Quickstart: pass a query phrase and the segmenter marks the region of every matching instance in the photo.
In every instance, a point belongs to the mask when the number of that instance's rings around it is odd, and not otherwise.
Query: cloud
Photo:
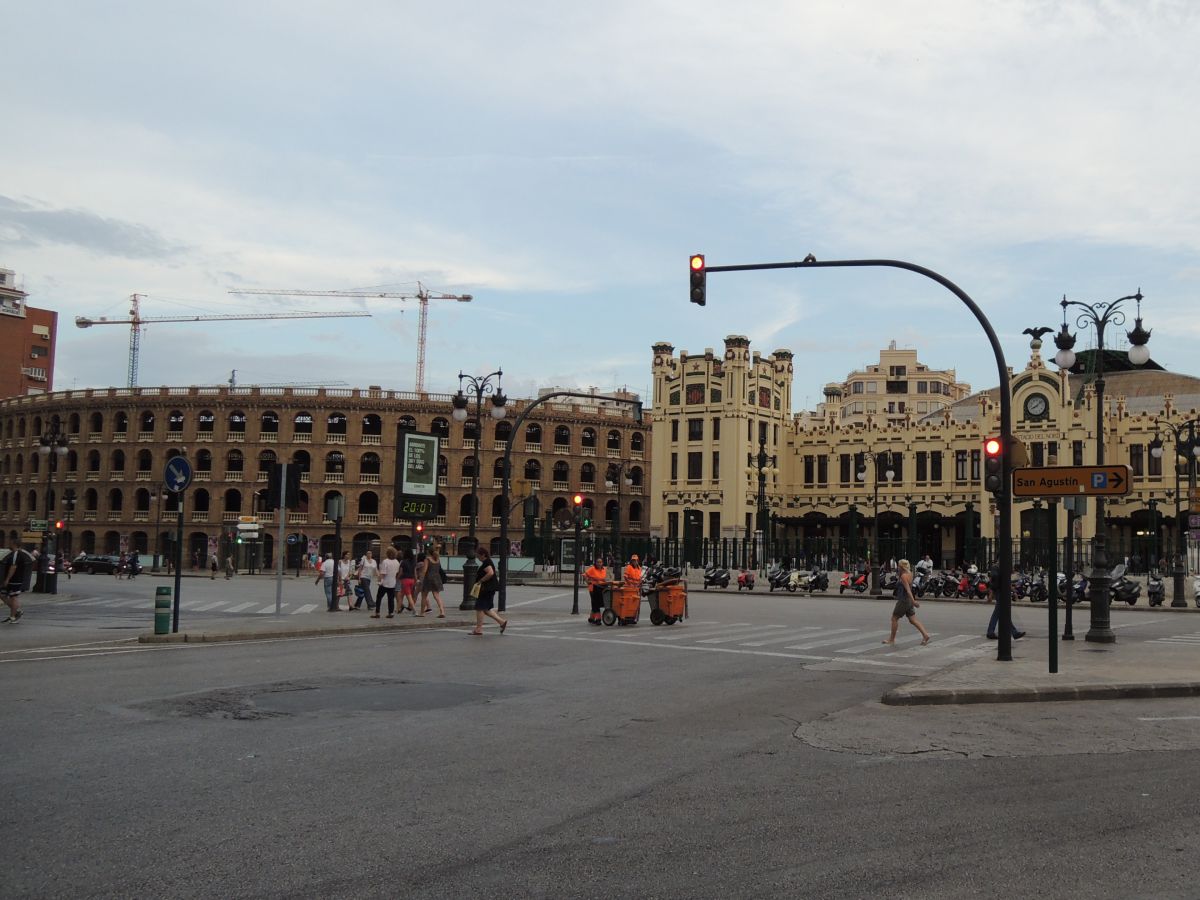
[[[71,245],[84,248],[98,255],[113,255],[134,259],[165,259],[182,254],[188,248],[169,240],[149,227],[102,216],[84,209],[54,208],[44,204],[35,204],[0,195],[0,246],[9,245],[20,247],[51,245]]]

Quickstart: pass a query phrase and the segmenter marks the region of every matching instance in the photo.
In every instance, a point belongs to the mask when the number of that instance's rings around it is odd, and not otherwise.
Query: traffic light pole
[[[934,281],[954,294],[970,311],[983,329],[994,354],[999,380],[1000,426],[1001,439],[1006,447],[1012,445],[1012,409],[1011,380],[1001,345],[991,323],[971,297],[957,285],[933,270],[906,261],[881,259],[819,261],[810,253],[803,261],[722,266],[707,266],[701,254],[693,254],[692,259],[700,258],[700,269],[705,272],[749,271],[794,268],[897,268],[915,273]],[[995,599],[998,607],[1001,632],[998,636],[998,661],[1012,661],[1011,626],[1012,513],[1011,494],[1012,468],[1011,455],[1006,453],[1002,458],[1003,493],[996,495],[999,517],[999,538],[1001,543],[998,562],[999,571],[994,588]],[[692,280],[692,301],[704,305],[705,291],[697,301],[694,291],[695,284]],[[697,268],[694,262],[689,266],[693,273]]]
[[[286,513],[286,476],[288,464],[284,463],[280,466],[279,479],[279,505],[277,511],[278,521],[276,555],[276,616],[281,615],[282,599],[282,589],[284,570],[285,527]]]
[[[574,559],[572,615],[579,615],[579,584],[580,562],[582,546],[582,508],[576,508],[574,512],[574,540],[575,544]]]

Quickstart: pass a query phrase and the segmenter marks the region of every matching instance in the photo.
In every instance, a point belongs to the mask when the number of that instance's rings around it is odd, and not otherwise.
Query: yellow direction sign
[[[1013,470],[1013,495],[1017,497],[1070,496],[1102,496],[1125,495],[1130,494],[1132,473],[1128,465],[1106,465],[1102,466],[1083,466],[1020,468]]]
[[[44,536],[42,532],[30,531],[22,532],[21,541],[23,543],[35,544],[41,542]]]

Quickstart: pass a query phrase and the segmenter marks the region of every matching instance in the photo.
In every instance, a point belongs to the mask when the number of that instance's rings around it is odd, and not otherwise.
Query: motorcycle
[[[739,592],[743,589],[753,591],[755,583],[755,576],[753,572],[745,568],[742,568],[737,579],[737,588]]]
[[[769,591],[772,592],[777,589],[785,589],[788,580],[791,574],[791,569],[784,567],[780,567],[772,571],[768,571],[767,576]]]
[[[794,592],[798,590],[808,590],[808,584],[812,577],[811,573],[798,569],[791,572],[784,586],[790,592]]]
[[[1124,602],[1131,606],[1135,604],[1141,592],[1141,585],[1126,576],[1126,567],[1123,563],[1113,569],[1111,573],[1112,581],[1110,587],[1110,602]]]
[[[1157,572],[1153,572],[1148,576],[1147,595],[1148,602],[1151,607],[1161,606],[1165,598],[1165,588],[1162,577]]]
[[[868,577],[865,572],[852,575],[850,572],[846,572],[840,582],[840,593],[844,594],[848,590],[852,590],[858,593],[863,593],[867,590],[868,584]]]
[[[711,586],[724,589],[728,587],[730,580],[730,572],[713,564],[704,569],[703,586],[705,590]]]
[[[818,591],[827,591],[829,588],[829,578],[827,572],[819,570],[814,570],[807,585],[807,589],[810,593],[814,593]]]

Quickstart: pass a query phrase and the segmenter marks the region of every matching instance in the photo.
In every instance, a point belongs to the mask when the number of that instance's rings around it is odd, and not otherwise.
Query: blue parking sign
[[[1091,476],[1091,487],[1097,489],[1103,489],[1107,487],[1108,483],[1108,474],[1104,472],[1094,472]]]

